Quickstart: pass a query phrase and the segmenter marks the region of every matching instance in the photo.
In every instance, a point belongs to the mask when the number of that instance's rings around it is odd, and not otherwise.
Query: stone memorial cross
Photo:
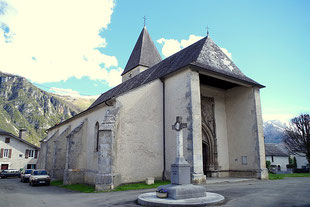
[[[185,128],[187,128],[187,123],[182,123],[182,118],[181,116],[177,116],[176,119],[176,121],[174,125],[172,125],[172,129],[175,130],[176,130],[177,134],[176,136],[177,150],[177,158],[182,158],[184,157],[183,152],[183,133],[182,129]]]

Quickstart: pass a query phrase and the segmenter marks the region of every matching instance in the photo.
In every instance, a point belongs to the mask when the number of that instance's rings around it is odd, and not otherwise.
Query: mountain
[[[26,140],[34,144],[38,145],[40,140],[46,136],[45,130],[56,124],[73,116],[85,109],[90,105],[92,100],[80,100],[77,98],[71,98],[50,93],[38,88],[32,84],[26,79],[20,76],[0,72],[0,128],[10,132],[17,136],[20,128],[25,128],[27,131],[27,135]]]
[[[281,143],[283,140],[283,134],[287,126],[286,123],[284,123],[278,120],[270,120],[263,123],[263,127],[265,140],[265,143]]]

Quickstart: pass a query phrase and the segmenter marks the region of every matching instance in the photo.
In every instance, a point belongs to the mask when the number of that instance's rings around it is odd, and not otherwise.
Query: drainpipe
[[[163,85],[163,128],[162,126],[163,130],[163,167],[162,180],[165,181],[166,179],[165,173],[166,171],[166,152],[165,152],[166,150],[165,145],[166,141],[165,132],[165,84],[164,79],[160,79]]]

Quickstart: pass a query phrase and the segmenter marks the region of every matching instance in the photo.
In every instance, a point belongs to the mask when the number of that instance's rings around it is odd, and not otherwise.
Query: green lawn
[[[156,188],[162,185],[165,185],[170,184],[170,181],[154,181],[156,182],[152,185],[148,185],[144,182],[138,183],[128,184],[124,184],[117,187],[113,190],[111,191],[123,191],[130,190],[147,189]]]
[[[53,186],[61,187],[67,189],[69,189],[75,191],[86,193],[91,193],[95,192],[95,187],[93,186],[88,185],[84,184],[77,184],[67,185],[63,185],[63,182],[61,181],[52,181],[51,184]]]
[[[139,183],[125,184],[119,186],[112,190],[110,191],[125,191],[130,190],[147,189],[156,188],[162,185],[165,185],[170,184],[170,181],[154,181],[156,182],[152,185],[148,185],[144,182]],[[92,186],[84,184],[79,184],[65,185],[64,186],[62,181],[52,181],[51,184],[52,186],[56,186],[72,190],[85,193],[92,193],[96,192],[94,186]],[[109,192],[107,191],[101,191],[104,192]]]
[[[272,180],[283,179],[285,177],[310,177],[310,173],[301,173],[285,174],[273,174],[269,173],[269,179]]]

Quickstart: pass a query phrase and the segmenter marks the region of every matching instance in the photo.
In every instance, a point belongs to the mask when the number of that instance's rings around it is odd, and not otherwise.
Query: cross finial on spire
[[[144,21],[144,27],[146,27],[146,16],[143,17]]]
[[[207,31],[207,36],[209,36],[209,27],[208,26],[206,27]]]

